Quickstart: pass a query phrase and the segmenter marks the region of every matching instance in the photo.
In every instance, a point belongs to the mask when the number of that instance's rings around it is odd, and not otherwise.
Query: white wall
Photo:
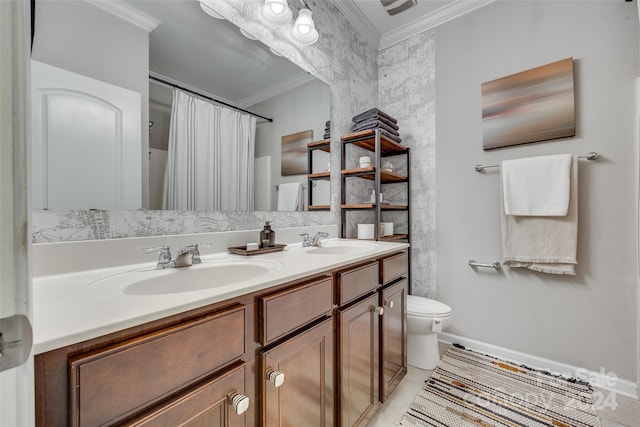
[[[69,0],[61,1],[42,1],[36,2],[35,36],[32,54],[33,59],[102,81],[141,93],[142,103],[141,123],[146,124],[149,119],[148,105],[149,37],[147,32],[85,1]],[[143,197],[142,206],[148,207],[148,153],[149,141],[148,128],[142,125],[142,179]]]
[[[559,2],[551,1],[500,1],[436,29],[436,56],[437,268],[438,298],[453,307],[455,316],[450,333],[594,371],[602,369],[637,383],[637,252],[637,163],[635,78],[638,73],[638,11],[635,4],[618,1]],[[466,265],[469,258],[487,262],[501,259],[499,212],[499,175],[496,171],[474,172],[474,163],[493,164],[505,159],[560,153],[583,154],[590,151],[598,151],[603,157],[595,162],[581,161],[579,167],[579,238],[577,276],[557,276],[506,268],[499,272],[488,269],[473,270]],[[558,60],[574,56],[577,136],[567,139],[483,152],[482,145],[480,86],[483,82]]]
[[[307,205],[307,175],[281,176],[281,164],[282,136],[309,130],[313,130],[313,141],[322,140],[326,121],[330,118],[330,94],[329,87],[317,78],[300,86],[248,108],[252,112],[272,118],[274,122],[265,122],[260,120],[256,128],[256,137],[255,154],[256,158],[267,156],[271,158],[271,210],[277,210],[277,195],[274,186],[286,182],[299,182],[305,186],[304,197],[304,205]],[[324,160],[325,170],[328,160]],[[326,204],[329,204],[327,192]],[[321,155],[315,156],[314,162]],[[315,172],[320,172],[316,168]]]

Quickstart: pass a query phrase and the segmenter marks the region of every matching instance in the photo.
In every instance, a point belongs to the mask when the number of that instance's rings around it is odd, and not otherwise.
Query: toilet
[[[415,367],[428,370],[434,370],[440,360],[437,337],[437,333],[440,332],[451,323],[452,315],[452,309],[444,303],[423,297],[407,295],[407,352],[408,364]]]

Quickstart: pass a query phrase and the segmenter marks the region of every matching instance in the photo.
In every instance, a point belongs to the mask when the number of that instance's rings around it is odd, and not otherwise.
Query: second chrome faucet
[[[325,232],[318,232],[315,236],[311,236],[307,233],[303,233],[298,235],[304,238],[303,239],[302,245],[303,247],[320,246],[321,244],[321,240],[329,236],[329,234]]]

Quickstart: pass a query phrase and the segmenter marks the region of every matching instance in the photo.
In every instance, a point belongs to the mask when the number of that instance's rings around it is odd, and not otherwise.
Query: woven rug
[[[439,427],[466,426],[478,427],[509,426],[519,426],[536,427],[543,426],[566,427],[597,427],[601,425],[593,403],[592,390],[589,384],[576,380],[571,380],[498,359],[468,350],[456,345],[449,348],[402,420],[399,425],[405,427],[435,426]]]

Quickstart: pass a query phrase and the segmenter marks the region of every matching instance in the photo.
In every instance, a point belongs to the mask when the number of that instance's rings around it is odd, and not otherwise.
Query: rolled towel
[[[384,117],[394,123],[398,123],[396,119],[383,112],[377,108],[373,108],[357,115],[352,118],[352,121],[357,122],[361,120],[362,118],[366,118],[368,116],[379,115]]]

